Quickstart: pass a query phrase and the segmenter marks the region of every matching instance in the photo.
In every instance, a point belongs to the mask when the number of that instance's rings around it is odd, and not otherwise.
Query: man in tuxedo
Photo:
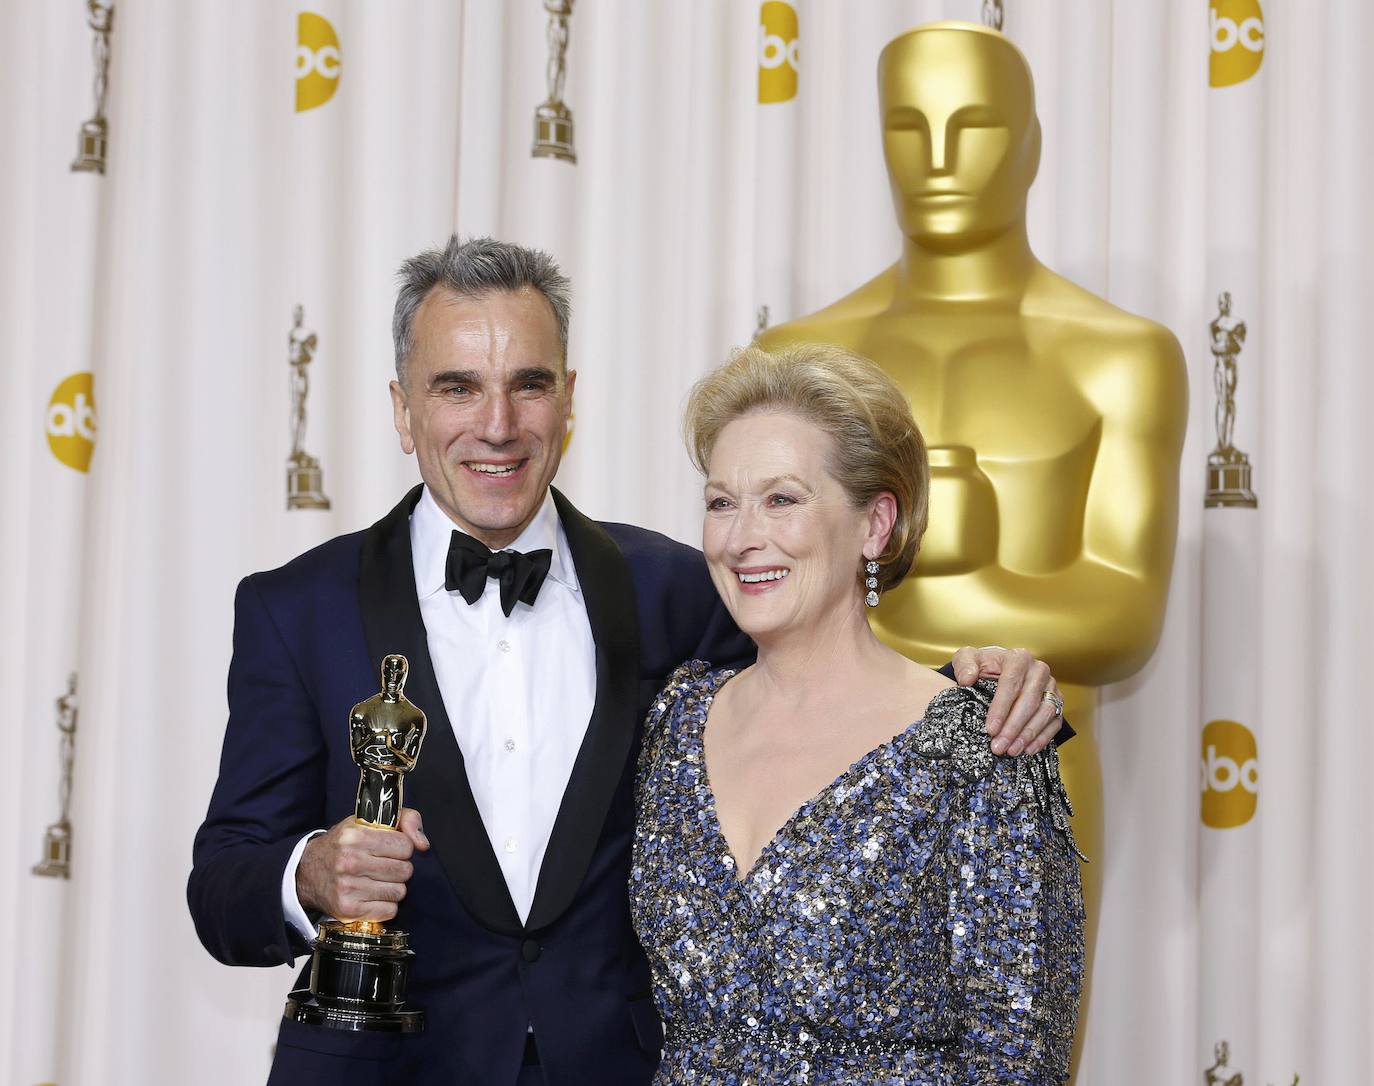
[[[645,710],[671,669],[686,659],[746,665],[753,649],[727,617],[697,551],[643,528],[590,521],[554,488],[577,378],[566,366],[569,283],[546,254],[487,239],[458,240],[405,263],[393,322],[397,375],[390,388],[401,448],[417,456],[422,482],[371,529],[331,540],[274,571],[252,575],[239,584],[228,689],[230,712],[217,784],[195,845],[187,898],[202,943],[227,965],[277,965],[306,953],[320,917],[395,919],[415,949],[407,1005],[425,1009],[428,1028],[420,1034],[354,1033],[283,1020],[270,1083],[631,1085],[650,1081],[663,1037],[651,1000],[649,970],[631,929],[627,903],[635,757]],[[399,832],[358,826],[352,819],[358,776],[349,748],[348,709],[377,691],[379,661],[394,652],[410,661],[405,695],[428,714],[428,736],[408,788]],[[1039,749],[1057,732],[1049,670],[1023,652],[964,649],[953,663],[961,681],[1002,673],[997,715],[1003,736]]]

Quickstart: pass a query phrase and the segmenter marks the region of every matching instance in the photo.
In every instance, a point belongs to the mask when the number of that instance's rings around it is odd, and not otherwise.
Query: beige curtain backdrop
[[[1034,69],[1045,144],[1031,208],[1031,240],[1044,262],[1114,303],[1167,324],[1185,345],[1192,385],[1178,555],[1163,643],[1142,674],[1104,692],[1105,890],[1081,1085],[1374,1082],[1374,947],[1365,913],[1374,892],[1372,745],[1360,682],[1374,653],[1369,465],[1374,458],[1367,308],[1374,293],[1374,214],[1365,193],[1371,175],[1374,15],[1358,0],[1004,0],[798,0],[763,11],[756,0],[575,0],[561,96],[573,113],[576,163],[530,156],[535,107],[548,95],[549,19],[540,0],[309,0],[116,0],[110,39],[107,171],[72,173],[80,124],[93,115],[94,38],[85,0],[0,0],[0,689],[6,695],[7,815],[1,824],[0,1084],[234,1084],[264,1080],[290,970],[229,970],[198,947],[183,901],[191,842],[217,772],[235,581],[382,515],[417,476],[390,429],[390,316],[397,264],[456,229],[547,247],[574,278],[573,364],[580,372],[574,434],[559,482],[586,512],[697,538],[700,491],[678,441],[678,414],[690,382],[756,331],[835,299],[894,258],[899,242],[883,171],[875,99],[876,54],[900,30],[937,18],[978,19],[997,10]],[[1257,505],[1203,508],[1217,435],[1214,373],[1235,364],[1233,450],[1246,458]],[[286,509],[294,353],[311,360],[302,451],[317,461],[327,509]],[[70,879],[35,873],[62,813],[63,733],[73,727]]]

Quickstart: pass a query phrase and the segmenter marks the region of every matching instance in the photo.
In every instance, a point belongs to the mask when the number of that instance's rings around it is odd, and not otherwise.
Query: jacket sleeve
[[[646,706],[676,667],[687,661],[704,661],[714,668],[726,667],[738,670],[753,663],[757,651],[752,641],[738,629],[711,581],[703,555],[695,549],[646,530],[617,525],[609,525],[629,564],[634,584],[639,625],[640,649],[641,704]]]
[[[325,817],[326,752],[317,711],[287,645],[252,577],[241,582],[236,593],[232,659],[228,681],[229,714],[218,777],[205,820],[196,834],[186,897],[198,936],[209,952],[224,964],[270,966],[291,961],[308,947],[284,916],[281,889],[286,864],[302,835],[320,827]]]
[[[684,656],[684,660],[709,661],[713,667],[740,670],[752,664],[757,654],[757,647],[736,625],[708,577],[703,584],[710,593],[710,603],[696,646]]]

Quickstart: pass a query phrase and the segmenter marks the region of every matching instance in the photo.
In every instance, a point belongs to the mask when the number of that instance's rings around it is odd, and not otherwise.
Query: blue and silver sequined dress
[[[714,694],[733,673],[694,662],[677,670],[649,715],[639,769],[631,892],[633,920],[652,966],[656,1001],[665,1025],[665,1053],[655,1084],[791,1084],[1058,1084],[1066,1081],[1083,965],[1083,920],[1078,865],[1054,748],[1028,759],[995,758],[982,725],[994,685],[946,689],[933,698],[924,719],[866,755],[798,810],[763,850],[754,868],[741,881],[720,829],[703,762],[702,730]]]

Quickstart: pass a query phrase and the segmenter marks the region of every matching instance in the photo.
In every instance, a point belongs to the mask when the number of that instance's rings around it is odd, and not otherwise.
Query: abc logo
[[[1201,781],[1201,814],[1204,825],[1219,829],[1239,827],[1249,821],[1256,811],[1259,787],[1259,768],[1256,741],[1252,732],[1240,723],[1227,720],[1214,720],[1205,725],[1202,736]]]
[[[301,12],[298,17],[298,43],[295,56],[296,94],[296,111],[301,112],[321,106],[332,98],[337,88],[341,72],[341,54],[337,36],[331,24],[321,16],[308,12]]]
[[[93,378],[91,372],[79,372],[64,379],[54,390],[47,410],[46,431],[49,445],[55,457],[66,466],[81,472],[88,471],[96,435],[96,418],[93,394]]]
[[[1214,87],[1233,85],[1251,78],[1260,69],[1264,50],[1264,26],[1262,12],[1258,0],[1211,0],[1209,13],[1211,46],[1210,67],[1210,85]]]
[[[798,20],[796,10],[791,4],[774,0],[767,0],[761,5],[758,50],[759,68],[758,99],[760,103],[772,103],[788,101],[796,96],[798,85],[799,53]]]

